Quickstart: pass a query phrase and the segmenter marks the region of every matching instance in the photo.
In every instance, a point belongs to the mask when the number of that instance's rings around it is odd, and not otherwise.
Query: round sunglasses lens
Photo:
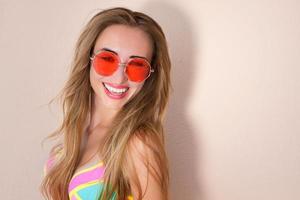
[[[99,74],[104,76],[108,76],[113,74],[116,70],[118,66],[118,61],[117,57],[113,53],[103,51],[105,52],[101,52],[94,57],[93,64],[95,71]]]
[[[128,64],[126,68],[126,72],[128,77],[130,81],[137,82],[141,82],[145,80],[149,75],[150,71],[150,66],[144,59],[140,59],[136,58],[134,59],[132,59]]]

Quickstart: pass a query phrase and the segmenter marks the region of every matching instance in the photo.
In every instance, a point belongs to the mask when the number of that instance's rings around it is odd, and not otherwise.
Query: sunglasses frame
[[[103,52],[107,52],[110,53],[115,56],[118,60],[118,67],[120,67],[120,66],[124,67],[124,73],[129,81],[134,82],[138,82],[136,83],[142,82],[149,78],[152,72],[153,74],[154,70],[153,68],[152,70],[152,67],[148,60],[143,58],[135,57],[130,58],[125,62],[122,63],[119,56],[117,55],[113,52],[105,50],[100,50],[98,51],[91,56],[90,59],[93,62],[91,63],[94,68],[94,60],[96,56]],[[143,80],[141,81],[131,81],[128,76],[126,72],[126,68],[129,62],[135,59],[141,59],[143,60],[149,65],[150,69],[148,76]],[[106,75],[102,75],[100,76],[104,76]],[[111,74],[112,75],[107,75],[109,76],[113,75]]]

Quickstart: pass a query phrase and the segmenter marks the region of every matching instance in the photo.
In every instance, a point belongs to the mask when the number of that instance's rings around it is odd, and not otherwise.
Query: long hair
[[[41,192],[46,199],[63,200],[68,200],[68,185],[79,163],[80,147],[87,118],[91,111],[91,100],[93,93],[89,78],[90,64],[90,60],[96,40],[100,33],[106,28],[111,25],[118,24],[126,25],[139,28],[149,35],[153,44],[153,56],[151,60],[151,65],[155,71],[145,82],[142,89],[122,107],[113,120],[112,125],[109,129],[103,146],[97,150],[102,156],[105,167],[105,172],[103,180],[104,188],[100,199],[105,200],[110,199],[116,191],[117,199],[125,199],[131,192],[132,187],[129,183],[130,179],[134,180],[139,192],[139,196],[134,199],[142,199],[141,186],[138,180],[136,172],[131,168],[134,164],[129,154],[128,144],[133,137],[138,138],[152,150],[154,156],[155,164],[159,167],[159,171],[155,171],[153,166],[147,166],[148,170],[159,184],[163,193],[164,199],[169,199],[169,174],[168,159],[165,150],[165,143],[164,139],[165,135],[163,124],[171,86],[170,81],[170,70],[171,66],[166,39],[161,27],[150,17],[140,12],[135,12],[126,8],[117,7],[104,10],[93,16],[83,29],[75,47],[74,57],[71,66],[70,73],[65,85],[58,95],[61,102],[63,113],[63,121],[59,128],[49,135],[46,139],[62,137],[63,140],[52,148],[51,153],[55,154],[60,152],[60,157],[56,161],[55,165],[48,171],[43,180],[40,187]]]

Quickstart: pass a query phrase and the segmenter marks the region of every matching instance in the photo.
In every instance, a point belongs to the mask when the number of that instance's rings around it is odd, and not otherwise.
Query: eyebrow
[[[108,51],[113,53],[117,55],[118,55],[118,53],[108,48],[104,47],[105,48],[101,48],[101,49],[96,52],[98,52],[102,50]],[[147,60],[149,62],[147,58],[142,56],[133,55],[128,58],[141,58]]]

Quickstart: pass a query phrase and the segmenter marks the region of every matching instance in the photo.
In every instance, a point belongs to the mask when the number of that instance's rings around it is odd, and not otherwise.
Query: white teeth
[[[129,88],[118,89],[110,86],[104,83],[104,85],[110,92],[119,93],[120,94],[126,92]]]

